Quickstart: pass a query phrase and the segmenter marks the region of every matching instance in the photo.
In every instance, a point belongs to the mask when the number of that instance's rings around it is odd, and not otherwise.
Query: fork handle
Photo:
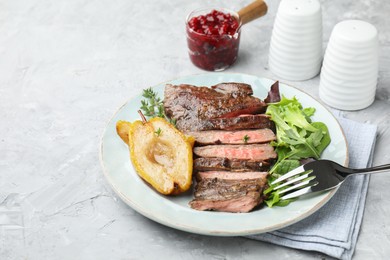
[[[384,164],[386,165],[381,165],[367,168],[357,169],[350,169],[350,172],[348,172],[348,175],[353,174],[363,174],[376,173],[388,171],[390,170],[390,164]]]

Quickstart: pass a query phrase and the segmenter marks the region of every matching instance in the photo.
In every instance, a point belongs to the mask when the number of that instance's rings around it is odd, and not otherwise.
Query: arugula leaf
[[[300,103],[294,98],[295,99],[290,100],[291,102],[287,105],[281,108],[284,110],[284,120],[291,125],[313,132],[317,130],[317,129],[312,126],[307,120],[306,114],[302,111]]]
[[[295,159],[283,159],[279,164],[278,163],[274,169],[273,167],[273,171],[278,173],[280,175],[284,174],[300,166],[300,164],[299,160]]]
[[[320,143],[316,148],[318,153],[321,154],[330,143],[331,142],[331,138],[329,133],[328,128],[323,122],[316,122],[312,123],[313,126],[321,130],[323,134],[323,136]]]
[[[315,111],[316,111],[315,108],[311,107],[307,107],[309,108],[303,108],[302,111],[305,115],[306,116],[308,121],[310,122],[310,117],[314,115]]]
[[[280,201],[280,198],[279,191],[275,191],[277,192],[274,192],[269,196],[267,200],[265,200],[265,204],[266,203],[268,207],[273,207],[276,203]]]
[[[309,107],[303,108],[301,104],[296,97],[290,99],[283,96],[280,102],[270,104],[267,108],[266,114],[270,115],[276,126],[277,136],[277,140],[271,143],[275,148],[275,150],[278,155],[278,159],[270,171],[269,184],[278,177],[298,167],[301,159],[312,158],[319,159],[321,154],[331,141],[327,126],[321,122],[312,122],[311,117],[315,112],[315,108]],[[263,193],[269,195],[265,201],[269,207],[276,206],[287,205],[291,200],[286,201],[280,200],[279,191],[274,191],[272,185]]]
[[[279,190],[270,194],[270,196],[264,201],[267,205],[269,207],[278,206],[282,207],[286,206],[296,199],[292,199],[282,200],[280,198],[280,192]]]

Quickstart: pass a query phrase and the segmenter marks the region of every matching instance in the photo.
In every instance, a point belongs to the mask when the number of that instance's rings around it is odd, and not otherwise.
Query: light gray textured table
[[[234,5],[218,1],[171,1],[167,0],[109,1],[70,0],[66,1],[31,0],[0,0],[0,259],[160,259],[258,259],[320,259],[326,257],[317,253],[289,249],[243,238],[209,237],[174,230],[147,219],[130,208],[115,195],[104,178],[99,161],[99,142],[106,123],[113,114],[134,92],[170,79],[203,72],[192,65],[187,56],[184,29],[184,17],[190,10],[207,5],[223,5],[237,10],[251,1],[236,1]],[[368,122],[379,125],[379,134],[375,152],[374,165],[390,163],[390,36],[390,1],[358,0],[322,1],[324,28],[324,48],[334,24],[345,19],[362,19],[370,22],[379,29],[380,53],[379,83],[375,103],[367,109],[355,112],[343,112],[345,117],[361,122]],[[390,173],[371,177],[364,219],[354,259],[384,259],[390,255]],[[239,57],[235,65],[227,71],[244,73],[271,78],[276,78],[267,68],[269,42],[274,18],[279,1],[269,1],[269,11],[266,17],[247,25],[243,29]],[[288,82],[318,98],[319,77],[303,82]]]

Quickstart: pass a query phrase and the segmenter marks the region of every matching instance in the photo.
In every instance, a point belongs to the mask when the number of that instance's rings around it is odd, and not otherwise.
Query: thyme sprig
[[[248,142],[250,138],[248,135],[245,135],[243,138],[243,140],[245,144],[248,143]]]
[[[141,100],[141,107],[140,107],[143,112],[144,115],[149,118],[158,117],[166,119],[169,122],[175,126],[176,126],[176,120],[170,118],[165,115],[164,110],[164,106],[163,101],[159,96],[158,98],[158,93],[156,92],[150,87],[150,88],[145,89],[144,88],[142,96],[146,99]]]
[[[145,99],[141,101],[141,109],[144,113],[145,116],[150,117],[159,117],[164,118],[166,117],[164,113],[163,101],[159,98],[157,93],[151,88],[149,88],[143,90],[143,94],[142,95]]]
[[[162,133],[162,129],[160,128],[159,128],[153,133],[155,133],[158,138]]]

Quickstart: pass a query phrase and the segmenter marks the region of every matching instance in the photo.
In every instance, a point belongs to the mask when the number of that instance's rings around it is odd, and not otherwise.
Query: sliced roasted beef
[[[205,172],[197,174],[197,182],[194,195],[195,199],[190,202],[191,207],[198,210],[212,210],[230,212],[248,212],[257,206],[262,202],[262,193],[266,185],[267,172],[243,172],[239,173],[235,172],[227,172],[221,171],[219,172]]]
[[[194,194],[195,198],[220,199],[225,199],[244,194],[249,191],[262,191],[267,183],[267,172],[240,172],[218,171],[211,171],[209,172],[199,172],[195,175],[197,181]]]
[[[197,199],[206,199],[219,200],[230,199],[245,195],[248,191],[257,191],[261,189],[260,182],[262,180],[256,179],[236,179],[232,180],[228,179],[211,178],[207,178],[197,183],[195,188],[194,197]]]
[[[199,172],[195,175],[197,180],[200,181],[207,179],[213,179],[218,178],[216,179],[231,180],[253,180],[255,179],[259,181],[260,179],[260,185],[265,185],[267,176],[268,176],[268,172],[249,171],[243,172],[220,171],[219,171],[207,171],[203,172]]]
[[[188,204],[194,209],[203,211],[208,210],[237,213],[244,213],[248,212],[252,210],[260,204],[263,200],[263,199],[260,193],[256,191],[252,191],[245,194],[245,195],[234,198],[222,200],[202,199],[194,199]]]
[[[199,123],[196,128],[189,128],[189,131],[195,131],[216,130],[232,130],[255,129],[262,129],[267,128],[273,130],[275,133],[275,125],[273,121],[271,121],[269,116],[264,114],[258,114],[256,115],[244,115],[236,117],[226,118],[216,118],[199,121]]]
[[[268,144],[262,144],[240,145],[211,145],[200,147],[194,147],[194,154],[200,157],[218,157],[232,159],[252,160],[259,161],[264,160],[273,159],[277,157],[276,153],[271,145],[267,143]]]
[[[223,144],[245,144],[266,143],[272,141],[276,139],[274,132],[270,129],[264,129],[247,130],[231,131],[216,130],[204,131],[199,131],[185,132],[186,135],[194,136],[197,145]]]
[[[213,88],[203,87],[198,87],[186,84],[176,85],[167,84],[164,93],[164,106],[165,114],[170,118],[176,121],[176,125],[179,130],[190,130],[194,131],[201,130],[206,130],[203,126],[205,120],[220,118],[236,117],[243,114],[256,114],[264,112],[266,108],[265,102],[255,97],[251,96],[253,92],[249,91],[249,85],[244,84],[244,87],[234,86],[234,84],[243,84],[241,83],[229,83],[229,85],[220,84]]]
[[[194,160],[194,170],[197,171],[232,171],[236,172],[241,171],[269,171],[271,161],[273,160],[263,161],[243,160],[237,159],[219,158],[215,157],[209,158],[205,158],[201,157]]]
[[[278,156],[269,142],[275,139],[275,125],[265,113],[267,103],[276,102],[280,100],[278,81],[272,87],[265,102],[253,96],[253,91],[250,85],[242,83],[223,83],[210,87],[198,87],[184,84],[180,85],[166,85],[164,95],[164,112],[170,118],[176,121],[177,128],[195,137],[197,145],[205,145],[194,148],[194,155],[199,158],[194,159],[194,168],[196,172],[196,182],[194,195],[195,199],[190,202],[191,207],[198,210],[213,210],[229,212],[249,212],[263,201],[263,191],[267,184],[267,172],[271,162]]]

